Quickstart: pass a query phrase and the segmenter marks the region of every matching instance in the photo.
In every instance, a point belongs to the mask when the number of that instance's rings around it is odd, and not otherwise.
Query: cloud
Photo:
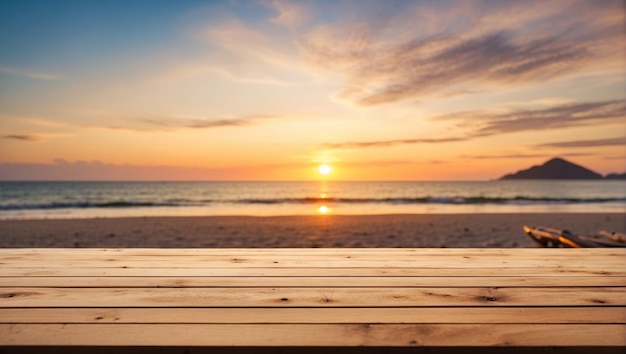
[[[205,59],[206,67],[199,72],[209,71],[220,73],[239,82],[268,83],[286,83],[311,79],[311,75],[322,74],[332,80],[339,80],[335,99],[357,105],[367,106],[436,97],[442,98],[465,93],[535,84],[566,77],[599,72],[620,72],[623,62],[623,7],[616,2],[554,1],[495,2],[486,0],[469,3],[455,1],[411,2],[311,2],[276,0],[267,0],[261,3],[274,12],[260,21],[251,21],[240,14],[233,14],[205,27],[195,35],[210,46],[210,53]]]
[[[23,77],[34,79],[49,81],[54,80],[58,80],[62,78],[57,75],[42,72],[27,70],[20,69],[6,66],[0,66],[0,72],[6,73],[18,76]]]
[[[147,115],[130,116],[122,112],[79,109],[72,113],[74,116],[82,118],[73,122],[63,122],[50,118],[10,115],[0,113],[0,119],[11,120],[35,126],[39,128],[48,128],[48,132],[41,132],[26,134],[11,134],[0,136],[1,139],[12,139],[26,141],[35,141],[51,137],[61,137],[75,134],[76,129],[136,131],[140,132],[163,131],[173,131],[185,129],[208,129],[232,127],[243,127],[260,124],[272,120],[277,120],[291,118],[305,117],[310,114],[306,112],[297,112],[289,114],[283,113],[255,113],[232,116],[203,117],[182,115]],[[51,132],[50,129],[66,130],[62,132]]]
[[[566,128],[578,126],[596,126],[604,124],[623,124],[623,118],[626,114],[626,103],[622,100],[607,100],[609,101],[567,103],[541,109],[532,110],[522,109],[509,109],[503,112],[496,113],[487,110],[466,112],[460,112],[428,118],[432,121],[458,121],[460,126],[470,129],[465,136],[433,138],[398,139],[375,141],[328,143],[321,147],[329,149],[354,149],[416,144],[432,144],[458,142],[501,134]],[[614,144],[623,143],[622,138],[586,142],[588,144]]]
[[[253,119],[239,118],[233,119],[206,120],[200,119],[139,119],[138,121],[165,128],[176,129],[184,128],[203,129],[225,127],[232,127],[250,125]]]
[[[388,18],[371,23],[367,21],[320,26],[306,36],[301,44],[302,52],[309,62],[343,77],[345,81],[337,96],[341,100],[364,106],[368,106],[435,96],[444,96],[454,92],[492,87],[539,83],[554,79],[571,76],[595,69],[609,67],[618,72],[622,63],[623,19],[618,13],[624,10],[614,3],[590,4],[586,2],[536,2],[512,3],[491,7],[485,2],[476,2],[476,9],[465,9],[461,3],[441,7],[433,2],[425,5],[416,3],[414,8],[405,9],[405,15],[391,12]],[[500,18],[504,10],[522,13],[522,20],[507,22]],[[438,25],[428,18],[447,19]],[[398,35],[403,29],[407,34]],[[452,12],[453,18],[445,12]]]
[[[460,158],[471,159],[476,159],[480,160],[485,159],[513,159],[536,158],[543,158],[547,155],[543,154],[525,154],[511,154],[489,155],[461,155]]]
[[[385,63],[375,63],[373,67],[361,69],[359,78],[353,78],[350,87],[339,93],[339,97],[366,106],[419,97],[434,91],[452,87],[460,83],[474,82],[478,83],[483,82],[508,84],[521,81],[537,81],[556,77],[566,72],[571,72],[579,62],[590,55],[585,48],[555,43],[554,37],[525,43],[516,43],[511,34],[503,32],[496,32],[479,37],[459,40],[451,38],[433,38],[408,44],[406,48],[398,48],[389,55],[383,56]],[[438,46],[444,47],[432,53],[428,48]]]
[[[234,73],[225,69],[217,67],[210,67],[206,70],[223,76],[235,82],[250,84],[264,85],[287,86],[291,85],[291,83],[277,78],[261,74],[262,75],[253,74],[250,76],[245,75],[241,75],[241,73]]]
[[[534,131],[565,128],[577,126],[612,124],[618,124],[623,123],[623,118],[626,114],[626,103],[622,100],[606,100],[608,101],[567,103],[537,110],[515,109],[502,113],[494,113],[487,111],[458,112],[430,118],[434,121],[455,120],[481,126],[471,134],[476,137],[518,132],[525,131]]]
[[[483,159],[515,159],[538,158],[548,158],[552,155],[548,154],[538,154],[522,153],[520,154],[505,154],[483,155],[460,155],[461,158],[482,160]],[[596,155],[589,153],[572,153],[568,154],[563,154],[561,155],[571,157],[578,156],[591,156]]]
[[[535,110],[517,110],[504,114],[487,117],[488,122],[486,127],[479,130],[478,134],[494,134],[515,132],[529,130],[541,130],[572,127],[573,126],[610,124],[623,122],[623,117],[626,116],[626,103],[622,100],[609,100],[611,101],[591,102],[586,102],[562,105],[545,109]]]
[[[615,138],[610,138],[590,140],[580,140],[559,142],[536,145],[536,147],[543,148],[581,148],[592,147],[615,146],[626,146],[626,137],[617,137]]]
[[[408,160],[370,160],[366,161],[343,161],[336,163],[343,168],[351,167],[358,168],[386,167],[389,166],[405,165],[409,164],[412,165],[417,163],[416,161]]]
[[[450,138],[435,138],[407,139],[387,140],[375,141],[355,142],[333,143],[324,144],[320,147],[328,149],[356,149],[361,148],[384,147],[388,147],[400,145],[417,144],[428,144],[445,143],[463,141],[468,139],[464,138],[449,137]]]
[[[266,121],[297,117],[308,115],[305,113],[283,114],[273,114],[257,113],[231,117],[201,118],[180,116],[156,117],[152,118],[127,118],[123,119],[123,123],[118,125],[96,126],[91,126],[94,127],[117,130],[124,130],[148,132],[149,131],[172,131],[184,129],[209,129],[231,127],[242,127],[259,124]]]
[[[10,135],[6,135],[2,136],[3,139],[16,140],[26,142],[32,142],[39,141],[40,137],[34,135],[22,134],[8,134]]]
[[[228,18],[219,23],[211,25],[196,35],[212,49],[203,61],[202,70],[219,73],[239,82],[279,84],[285,85],[292,81],[294,75],[301,75],[305,73],[304,66],[298,60],[298,49],[293,34],[285,29],[281,28],[269,28],[262,24],[248,23],[236,18]]]
[[[295,27],[303,23],[308,17],[308,11],[303,2],[288,1],[280,0],[274,0],[266,4],[278,12],[277,16],[270,19],[270,22],[275,23],[290,28]]]

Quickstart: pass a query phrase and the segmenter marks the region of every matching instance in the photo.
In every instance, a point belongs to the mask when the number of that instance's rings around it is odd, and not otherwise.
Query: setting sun
[[[332,167],[326,164],[322,164],[324,165],[320,165],[318,169],[319,173],[323,175],[327,175],[331,173],[332,171]]]

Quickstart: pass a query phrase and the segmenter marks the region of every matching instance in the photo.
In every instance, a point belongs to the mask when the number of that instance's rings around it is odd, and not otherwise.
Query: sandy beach
[[[170,217],[72,219],[26,220],[0,220],[0,247],[157,247],[169,248],[290,247],[537,247],[522,231],[522,225],[549,227],[567,229],[577,234],[592,234],[600,230],[624,233],[626,228],[626,215],[617,213],[570,214],[421,214],[399,215],[328,215],[260,217],[242,216]]]

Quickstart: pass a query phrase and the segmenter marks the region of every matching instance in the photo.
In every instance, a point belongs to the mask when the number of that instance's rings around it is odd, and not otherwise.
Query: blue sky
[[[81,168],[101,168],[105,179],[314,179],[317,164],[333,164],[335,179],[489,179],[560,155],[603,173],[626,170],[625,79],[624,1],[617,0],[595,1],[293,1],[281,0],[233,1],[1,1],[0,13],[0,179],[46,178],[48,172],[67,169],[67,179],[81,179]],[[124,174],[130,167],[142,173]]]

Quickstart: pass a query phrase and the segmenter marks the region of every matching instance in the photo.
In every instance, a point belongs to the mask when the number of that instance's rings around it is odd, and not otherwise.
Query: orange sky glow
[[[207,2],[203,1],[35,1],[31,7],[18,2],[1,2],[0,12],[0,180],[489,180],[560,156],[603,174],[626,171],[625,34],[626,11],[622,0],[522,1],[298,1],[276,0]],[[318,169],[323,163],[333,170],[324,176]]]

